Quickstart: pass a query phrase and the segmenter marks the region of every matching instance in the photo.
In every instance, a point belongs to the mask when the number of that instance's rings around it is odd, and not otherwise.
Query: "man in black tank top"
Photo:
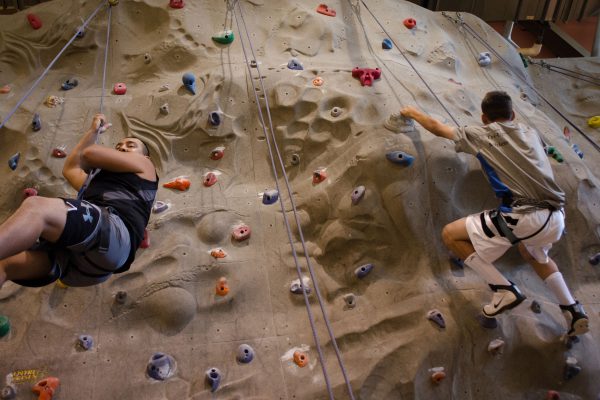
[[[98,114],[94,118],[90,128],[65,160],[63,175],[74,188],[80,192],[77,198],[49,198],[36,196],[25,199],[19,209],[0,226],[0,288],[7,279],[24,286],[39,287],[58,280],[69,286],[89,286],[105,281],[113,274],[126,271],[134,260],[136,251],[142,241],[158,186],[158,177],[146,146],[141,140],[131,137],[122,139],[114,149],[96,144],[97,136],[110,127],[104,115]]]

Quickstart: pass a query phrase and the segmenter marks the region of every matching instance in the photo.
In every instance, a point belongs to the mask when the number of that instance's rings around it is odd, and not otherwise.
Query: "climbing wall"
[[[404,2],[388,0],[334,1],[324,6],[308,1],[257,0],[235,1],[124,0],[112,7],[105,97],[101,92],[108,17],[104,6],[84,29],[80,27],[101,1],[53,0],[10,16],[0,16],[0,87],[0,118],[4,118],[76,32],[81,33],[0,132],[0,159],[12,161],[0,173],[5,189],[0,197],[0,220],[4,220],[18,208],[25,188],[34,188],[40,196],[76,196],[61,175],[61,151],[69,153],[102,105],[112,126],[99,141],[113,147],[123,136],[137,136],[147,143],[162,183],[148,228],[149,247],[139,250],[131,270],[97,286],[84,288],[49,286],[35,290],[6,283],[0,291],[0,314],[7,317],[11,328],[0,340],[0,378],[23,399],[37,398],[35,383],[52,376],[61,380],[56,399],[343,399],[542,399],[559,394],[568,399],[594,399],[599,393],[600,352],[597,291],[600,273],[587,259],[600,251],[600,205],[597,150],[574,130],[569,142],[563,132],[564,123],[529,86],[534,84],[597,143],[600,134],[585,121],[598,112],[598,89],[536,72],[533,81],[518,54],[478,18],[463,14],[464,21],[486,41],[488,48],[451,18]],[[445,223],[496,204],[475,158],[455,153],[452,143],[402,121],[396,114],[402,105],[416,105],[448,124],[479,124],[481,96],[493,89],[505,90],[513,97],[518,121],[534,126],[561,157],[551,161],[559,182],[567,193],[567,234],[552,252],[572,290],[590,314],[590,332],[575,343],[560,340],[567,326],[550,292],[513,250],[497,263],[502,272],[521,287],[529,300],[489,326],[476,319],[491,292],[472,271],[450,261],[439,234]],[[276,156],[275,139],[290,186],[289,193],[278,159],[273,172],[268,146]],[[321,363],[307,312],[303,286],[323,355]],[[588,60],[583,70],[598,74],[598,60]],[[573,95],[558,101],[557,86]],[[308,271],[304,248],[315,274]],[[578,143],[583,159],[570,147]],[[303,278],[300,285],[294,252]],[[288,242],[287,220],[293,243]]]

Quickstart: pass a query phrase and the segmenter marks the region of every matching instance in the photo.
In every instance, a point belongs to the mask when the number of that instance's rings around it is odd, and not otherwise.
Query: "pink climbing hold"
[[[249,238],[251,234],[251,230],[249,226],[245,225],[238,225],[234,230],[232,234],[233,239],[237,241],[243,241]]]
[[[180,9],[184,7],[185,5],[185,4],[184,0],[170,0],[169,4],[171,8]]]
[[[208,187],[212,186],[217,182],[217,178],[216,174],[212,172],[208,172],[204,177],[203,182],[204,186]]]
[[[403,22],[406,28],[411,29],[415,28],[417,23],[415,19],[413,18],[408,18],[403,21]]]
[[[361,68],[355,67],[352,71],[352,76],[359,79],[362,86],[372,86],[373,81],[380,78],[381,72],[380,68],[371,69],[373,68]]]
[[[42,26],[42,22],[40,18],[37,15],[30,13],[26,15],[27,18],[29,23],[34,30],[40,29]]]
[[[147,229],[144,229],[144,234],[143,239],[139,247],[143,249],[151,247],[150,246],[150,240],[149,235]]]
[[[336,16],[336,12],[335,10],[330,8],[325,4],[319,4],[316,11],[321,14],[328,16],[334,17]]]
[[[115,83],[113,90],[115,95],[123,95],[126,93],[127,89],[126,85],[127,84],[119,82],[121,83]]]
[[[33,197],[38,195],[38,191],[34,188],[27,188],[23,190],[23,196],[24,198]]]

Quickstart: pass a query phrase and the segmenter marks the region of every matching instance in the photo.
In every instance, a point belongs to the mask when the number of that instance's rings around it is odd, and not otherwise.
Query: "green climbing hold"
[[[525,68],[528,68],[528,63],[527,59],[523,54],[519,53],[521,59]]]
[[[218,43],[223,44],[229,44],[233,42],[234,38],[234,34],[232,30],[223,30],[225,31],[220,32],[212,37],[212,40]]]
[[[5,336],[9,333],[10,329],[10,322],[7,316],[0,315],[0,338]]]

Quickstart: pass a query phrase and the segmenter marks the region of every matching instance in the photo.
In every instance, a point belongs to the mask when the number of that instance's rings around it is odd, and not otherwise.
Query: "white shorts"
[[[491,210],[487,210],[482,213],[469,215],[466,220],[466,229],[477,254],[487,262],[492,263],[504,254],[512,245],[508,239],[500,235],[489,216]],[[565,226],[563,209],[553,212],[547,224],[538,234],[521,242],[532,256],[540,263],[548,263],[548,253],[554,243],[558,241],[562,235]],[[512,229],[514,234],[518,238],[525,238],[539,230],[547,220],[550,210],[543,209],[524,213],[501,213],[507,223],[508,227]],[[485,227],[481,225],[484,218]]]

